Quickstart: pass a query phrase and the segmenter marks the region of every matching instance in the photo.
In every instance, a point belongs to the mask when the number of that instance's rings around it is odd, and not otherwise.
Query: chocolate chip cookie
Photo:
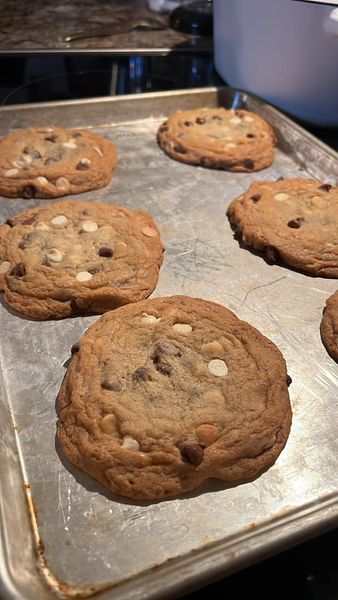
[[[237,233],[245,244],[259,251],[265,252],[268,262],[274,263],[279,259],[290,266],[317,276],[338,278],[338,188],[315,180],[297,178],[297,179],[270,181],[255,181],[246,192],[231,202],[227,214]]]
[[[329,297],[326,302],[326,306],[324,310],[320,328],[321,337],[324,345],[330,355],[338,362],[338,291],[337,291]]]
[[[249,111],[219,108],[211,109],[204,108],[202,109],[177,112],[161,125],[158,131],[158,141],[161,148],[171,157],[182,162],[205,167],[241,172],[249,172],[261,170],[273,164],[275,154],[274,152],[275,138],[272,128],[264,119]]]
[[[113,492],[136,499],[155,500],[192,490],[209,478],[216,478],[232,484],[250,480],[272,465],[287,442],[291,423],[291,411],[287,386],[289,381],[283,356],[274,344],[246,322],[241,321],[229,310],[213,302],[181,296],[175,296],[142,301],[105,314],[90,328],[73,348],[73,355],[58,398],[59,415],[58,436],[62,448],[69,461],[98,480]]]
[[[8,197],[37,198],[52,198],[72,194],[76,194],[105,186],[111,180],[112,172],[117,163],[115,144],[88,130],[74,130],[51,127],[40,127],[16,130],[3,137],[0,141],[0,195]]]
[[[162,259],[163,248],[157,227],[148,213],[102,203],[64,200],[38,208],[29,209],[9,219],[0,228],[0,289],[4,289],[6,303],[22,314],[41,319],[65,317],[77,313],[101,313],[121,305],[146,298],[155,288]]]

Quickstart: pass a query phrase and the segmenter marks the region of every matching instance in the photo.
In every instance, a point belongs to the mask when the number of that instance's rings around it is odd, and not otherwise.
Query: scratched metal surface
[[[2,393],[1,413],[8,443],[0,441],[1,459],[0,473],[7,473],[5,481],[12,495],[1,489],[0,508],[3,530],[0,558],[3,567],[2,592],[8,598],[37,598],[22,582],[22,569],[35,582],[34,554],[24,556],[25,509],[18,472],[29,485],[37,516],[36,539],[39,535],[44,545],[44,574],[55,591],[40,593],[39,598],[52,597],[61,580],[69,586],[67,593],[85,595],[114,581],[115,589],[98,594],[103,598],[144,598],[166,596],[221,573],[226,573],[262,555],[305,538],[321,527],[332,525],[337,515],[338,438],[336,431],[338,368],[326,353],[320,341],[319,324],[325,300],[337,287],[336,281],[311,277],[280,266],[270,266],[260,257],[242,248],[235,241],[225,214],[228,203],[255,179],[314,175],[334,184],[338,178],[338,159],[334,153],[266,105],[235,91],[208,89],[99,100],[0,109],[0,133],[30,124],[53,123],[60,126],[92,126],[119,146],[119,166],[108,188],[80,196],[84,198],[99,199],[149,211],[158,223],[166,250],[155,296],[180,293],[207,298],[223,304],[271,339],[284,354],[293,382],[290,389],[294,418],[288,443],[274,466],[256,481],[230,489],[211,484],[193,494],[154,504],[138,504],[114,497],[89,478],[65,465],[55,446],[55,401],[64,373],[70,347],[98,317],[72,318],[56,322],[34,322],[11,313],[4,305],[0,306]],[[275,165],[257,174],[235,174],[189,166],[171,160],[158,149],[154,135],[163,118],[175,108],[219,105],[247,106],[265,116],[278,129],[279,143]],[[0,199],[1,220],[28,206],[47,203],[43,201]],[[13,435],[10,431],[10,413],[17,428],[16,440],[20,461],[16,460]],[[5,573],[16,569],[17,581],[11,593]],[[14,498],[19,498],[16,519],[10,518]],[[154,566],[164,565],[162,569],[147,572]],[[21,552],[22,563],[17,563],[17,551]],[[133,578],[124,586],[121,582]]]

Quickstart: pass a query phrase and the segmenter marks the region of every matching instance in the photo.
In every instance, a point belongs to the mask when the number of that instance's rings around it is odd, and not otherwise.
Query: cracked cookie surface
[[[254,113],[244,110],[218,108],[212,109],[204,108],[187,111],[178,111],[160,126],[158,133],[158,141],[161,148],[171,157],[182,162],[205,167],[241,172],[251,172],[261,170],[273,164],[275,154],[274,150],[275,138],[272,128],[264,119]]]
[[[77,313],[101,313],[121,305],[146,298],[156,286],[163,250],[158,230],[149,213],[97,202],[63,200],[42,207],[29,209],[10,218],[0,228],[0,289],[4,290],[5,300],[12,308],[25,315],[41,319],[65,317]]]
[[[338,291],[337,291],[327,299],[320,326],[321,339],[328,353],[338,362]]]
[[[116,148],[110,141],[88,130],[78,130],[64,129],[50,126],[30,128],[13,131],[0,139],[0,195],[7,197],[38,198],[50,198],[79,193],[103,187],[109,183],[117,163]]]
[[[268,261],[272,263],[279,260],[297,269],[319,276],[338,278],[338,188],[316,180],[295,178],[287,180],[267,181],[255,181],[246,192],[231,202],[227,211],[229,219],[244,244],[257,250],[265,252]]]
[[[230,484],[248,481],[273,464],[287,441],[291,423],[291,412],[287,384],[285,359],[275,345],[249,324],[240,320],[230,311],[216,303],[183,296],[149,299],[107,313],[96,322],[73,348],[73,355],[58,397],[58,438],[68,460],[98,480],[113,492],[136,499],[155,500],[192,490],[209,478],[221,479]]]

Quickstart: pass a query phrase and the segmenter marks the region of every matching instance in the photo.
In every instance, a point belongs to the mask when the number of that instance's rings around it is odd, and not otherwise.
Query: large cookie
[[[255,181],[246,192],[234,200],[229,206],[227,214],[244,244],[265,253],[269,262],[275,262],[279,259],[288,265],[300,270],[309,272],[315,275],[334,278],[338,277],[338,189],[313,179],[297,179],[270,181]]]
[[[230,484],[248,481],[273,464],[286,442],[290,430],[291,416],[285,360],[276,346],[249,324],[240,320],[230,311],[215,303],[183,296],[175,296],[144,301],[109,312],[99,319],[73,348],[74,353],[59,395],[58,437],[68,460],[101,482],[112,491],[131,498],[153,500],[179,494],[195,488],[209,478],[218,478]]]
[[[71,194],[75,194],[103,187],[111,180],[112,172],[117,162],[115,144],[88,130],[72,130],[53,127],[38,127],[17,130],[10,133],[0,140],[0,195],[8,197],[39,198],[52,198]]]
[[[143,299],[149,295],[156,286],[163,249],[157,227],[148,213],[97,202],[73,201],[64,200],[38,208],[29,209],[9,219],[0,228],[0,289],[4,289],[6,302],[13,308],[23,314],[37,318],[60,318],[81,312],[101,313],[121,305]]]
[[[326,306],[324,310],[320,328],[321,337],[324,345],[330,355],[338,362],[338,291],[337,291],[329,297],[326,302]]]
[[[266,121],[254,113],[244,110],[237,110],[220,108],[204,109],[185,111],[178,111],[162,124],[158,131],[158,140],[161,147],[169,156],[179,161],[195,165],[232,171],[245,172],[257,171],[267,167],[273,163],[275,155],[274,151],[275,137],[272,129]]]

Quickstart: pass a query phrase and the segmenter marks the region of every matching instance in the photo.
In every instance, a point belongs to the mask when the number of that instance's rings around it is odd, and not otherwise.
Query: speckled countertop
[[[104,50],[108,51],[129,50],[153,50],[179,49],[183,51],[211,51],[211,38],[201,38],[173,30],[169,26],[168,14],[159,13],[149,10],[146,0],[29,0],[0,0],[0,48],[1,52],[45,50]],[[140,30],[140,19],[146,19],[147,23],[158,29]],[[89,36],[71,41],[65,39],[78,35]]]

